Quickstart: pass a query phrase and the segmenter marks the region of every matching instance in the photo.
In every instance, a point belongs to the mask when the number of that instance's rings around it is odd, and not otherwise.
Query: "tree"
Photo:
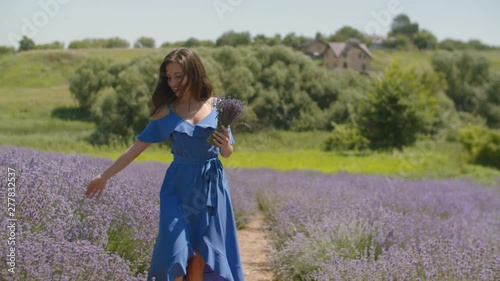
[[[0,55],[7,54],[11,54],[15,53],[15,49],[12,47],[4,46],[0,46]]]
[[[463,50],[467,48],[467,45],[463,42],[458,40],[450,39],[449,38],[444,40],[439,43],[439,49],[443,49],[451,51],[456,50]]]
[[[160,48],[177,48],[183,46],[185,46],[185,42],[183,41],[178,41],[176,42],[165,42],[161,44]]]
[[[401,34],[398,34],[394,37],[392,37],[388,39],[383,42],[383,46],[387,48],[393,49],[404,50],[408,49],[409,45],[409,38]]]
[[[69,44],[68,48],[71,49],[94,48],[126,48],[130,47],[130,46],[129,42],[124,39],[122,39],[118,37],[113,37],[115,38],[103,39],[88,38],[86,39],[73,41]]]
[[[217,37],[216,44],[218,46],[233,46],[249,45],[251,42],[251,37],[249,32],[244,32],[238,33],[233,31],[230,31],[226,32],[218,38]]]
[[[418,135],[426,132],[427,125],[433,121],[438,112],[436,100],[431,97],[430,89],[422,81],[414,69],[407,70],[401,69],[395,61],[392,66],[385,71],[384,78],[373,82],[373,91],[369,93],[367,100],[360,111],[356,121],[362,136],[369,140],[371,149],[391,149],[396,148],[401,150],[404,146],[411,145],[416,141]]]
[[[407,15],[403,14],[400,14],[393,19],[393,22],[391,26],[390,36],[394,36],[398,34],[401,34],[406,36],[411,39],[413,39],[413,36],[417,34],[419,30],[419,27],[417,23],[411,23],[410,19]]]
[[[124,39],[122,39],[118,37],[114,37],[106,40],[105,48],[129,48],[130,46],[129,42]]]
[[[258,34],[254,36],[253,41],[254,44],[263,44],[263,45],[267,44],[267,37],[263,34]]]
[[[423,29],[414,36],[413,41],[415,45],[418,49],[436,49],[438,45],[437,42],[437,38],[429,31],[425,29]]]
[[[155,41],[153,38],[149,37],[141,36],[134,44],[134,48],[155,48]]]
[[[308,41],[312,40],[312,38],[304,36],[298,36],[294,33],[292,32],[288,34],[283,38],[282,43],[284,45],[295,49],[296,48],[301,44]]]
[[[330,36],[328,40],[332,42],[347,42],[350,38],[355,38],[359,40],[364,43],[368,43],[363,33],[356,29],[352,27],[348,26],[343,26],[343,27],[338,30],[337,30],[335,34]]]
[[[263,34],[257,34],[254,38],[253,40],[254,44],[262,44],[272,46],[278,45],[282,44],[281,37],[281,35],[277,34],[273,37],[267,37]]]
[[[315,39],[320,40],[324,42],[327,41],[327,37],[320,32],[318,31],[315,35]]]
[[[492,47],[483,43],[480,40],[474,39],[470,40],[469,40],[467,44],[471,49],[480,50],[487,50],[492,49]]]
[[[299,38],[295,35],[296,34],[292,32],[288,34],[283,38],[282,43],[283,45],[288,46],[293,48],[297,48],[301,43]]]
[[[71,93],[78,101],[81,108],[89,110],[94,103],[97,97],[97,93],[101,90],[111,85],[113,76],[108,71],[108,67],[112,62],[109,58],[95,57],[91,57],[84,62],[81,66],[76,69],[69,82],[69,88]]]
[[[19,51],[25,51],[35,49],[36,45],[35,45],[34,41],[26,36],[23,36],[21,40],[19,42]]]
[[[448,86],[447,95],[453,100],[457,110],[476,114],[481,103],[485,101],[485,93],[490,78],[489,69],[489,62],[485,57],[466,52],[459,54],[439,53],[434,55],[431,60],[434,70],[442,74],[446,80]]]
[[[252,72],[246,67],[241,65],[238,65],[223,73],[223,80],[225,91],[228,94],[233,97],[246,102],[255,95],[255,91],[252,84],[255,80]]]
[[[107,73],[113,73],[114,81],[108,85],[112,86],[113,95],[107,95],[100,104],[97,104],[97,109],[93,119],[96,124],[96,129],[89,139],[93,144],[104,144],[123,143],[129,145],[136,135],[142,131],[147,124],[148,120],[150,99],[156,85],[157,73],[157,69],[151,66],[160,64],[162,58],[155,55],[147,55],[135,59],[126,65],[120,64],[112,64],[108,69]]]
[[[486,92],[484,97],[480,97],[480,101],[478,111],[479,115],[485,117],[487,124],[490,128],[500,129],[500,72],[497,72],[490,76],[489,82],[485,85]]]
[[[200,40],[197,39],[193,37],[188,38],[185,42],[184,45],[184,46],[189,48],[196,47],[200,46],[201,44]]]
[[[36,45],[35,49],[64,49],[64,43],[59,41],[55,41],[53,42],[48,44]]]
[[[267,57],[263,56],[257,56],[261,59],[262,67],[262,71],[257,79],[261,85],[256,85],[255,88],[263,88],[259,91],[259,95],[255,98],[253,110],[259,118],[272,126],[276,128],[287,130],[294,130],[298,131],[315,129],[321,127],[321,117],[323,114],[321,110],[308,94],[301,86],[301,70],[304,69],[305,64],[314,64],[311,60],[307,59],[305,55],[301,56],[297,56],[292,50],[283,46],[278,46],[271,49]]]

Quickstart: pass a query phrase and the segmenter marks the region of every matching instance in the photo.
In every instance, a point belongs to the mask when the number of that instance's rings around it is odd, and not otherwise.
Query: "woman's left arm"
[[[230,142],[230,136],[228,131],[223,125],[222,127],[222,132],[216,131],[215,130],[214,136],[214,140],[217,145],[220,149],[220,153],[224,158],[228,158],[232,153],[233,151],[233,147]]]

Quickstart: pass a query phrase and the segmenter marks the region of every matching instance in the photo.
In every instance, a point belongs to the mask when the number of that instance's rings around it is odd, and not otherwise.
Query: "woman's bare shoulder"
[[[169,111],[168,106],[164,105],[162,105],[154,114],[151,118],[151,120],[158,120],[168,115],[169,113]]]

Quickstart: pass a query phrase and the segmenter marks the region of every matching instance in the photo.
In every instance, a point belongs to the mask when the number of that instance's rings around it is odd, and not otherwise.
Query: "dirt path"
[[[269,265],[269,246],[265,238],[264,229],[264,216],[260,211],[251,222],[243,229],[238,231],[238,240],[240,248],[240,253],[242,261],[244,276],[246,281],[272,281],[273,277],[271,269]]]

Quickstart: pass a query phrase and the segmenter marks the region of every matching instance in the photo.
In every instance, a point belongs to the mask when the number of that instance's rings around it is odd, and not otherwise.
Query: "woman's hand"
[[[88,184],[86,193],[84,194],[88,197],[87,198],[91,199],[97,195],[97,200],[101,197],[102,193],[104,190],[107,180],[101,177],[101,175],[98,175]]]
[[[214,131],[214,141],[217,146],[221,149],[221,155],[226,158],[230,156],[232,154],[233,148],[231,144],[229,143],[230,139],[229,133],[227,129],[223,126],[221,126],[222,132],[218,131]]]

